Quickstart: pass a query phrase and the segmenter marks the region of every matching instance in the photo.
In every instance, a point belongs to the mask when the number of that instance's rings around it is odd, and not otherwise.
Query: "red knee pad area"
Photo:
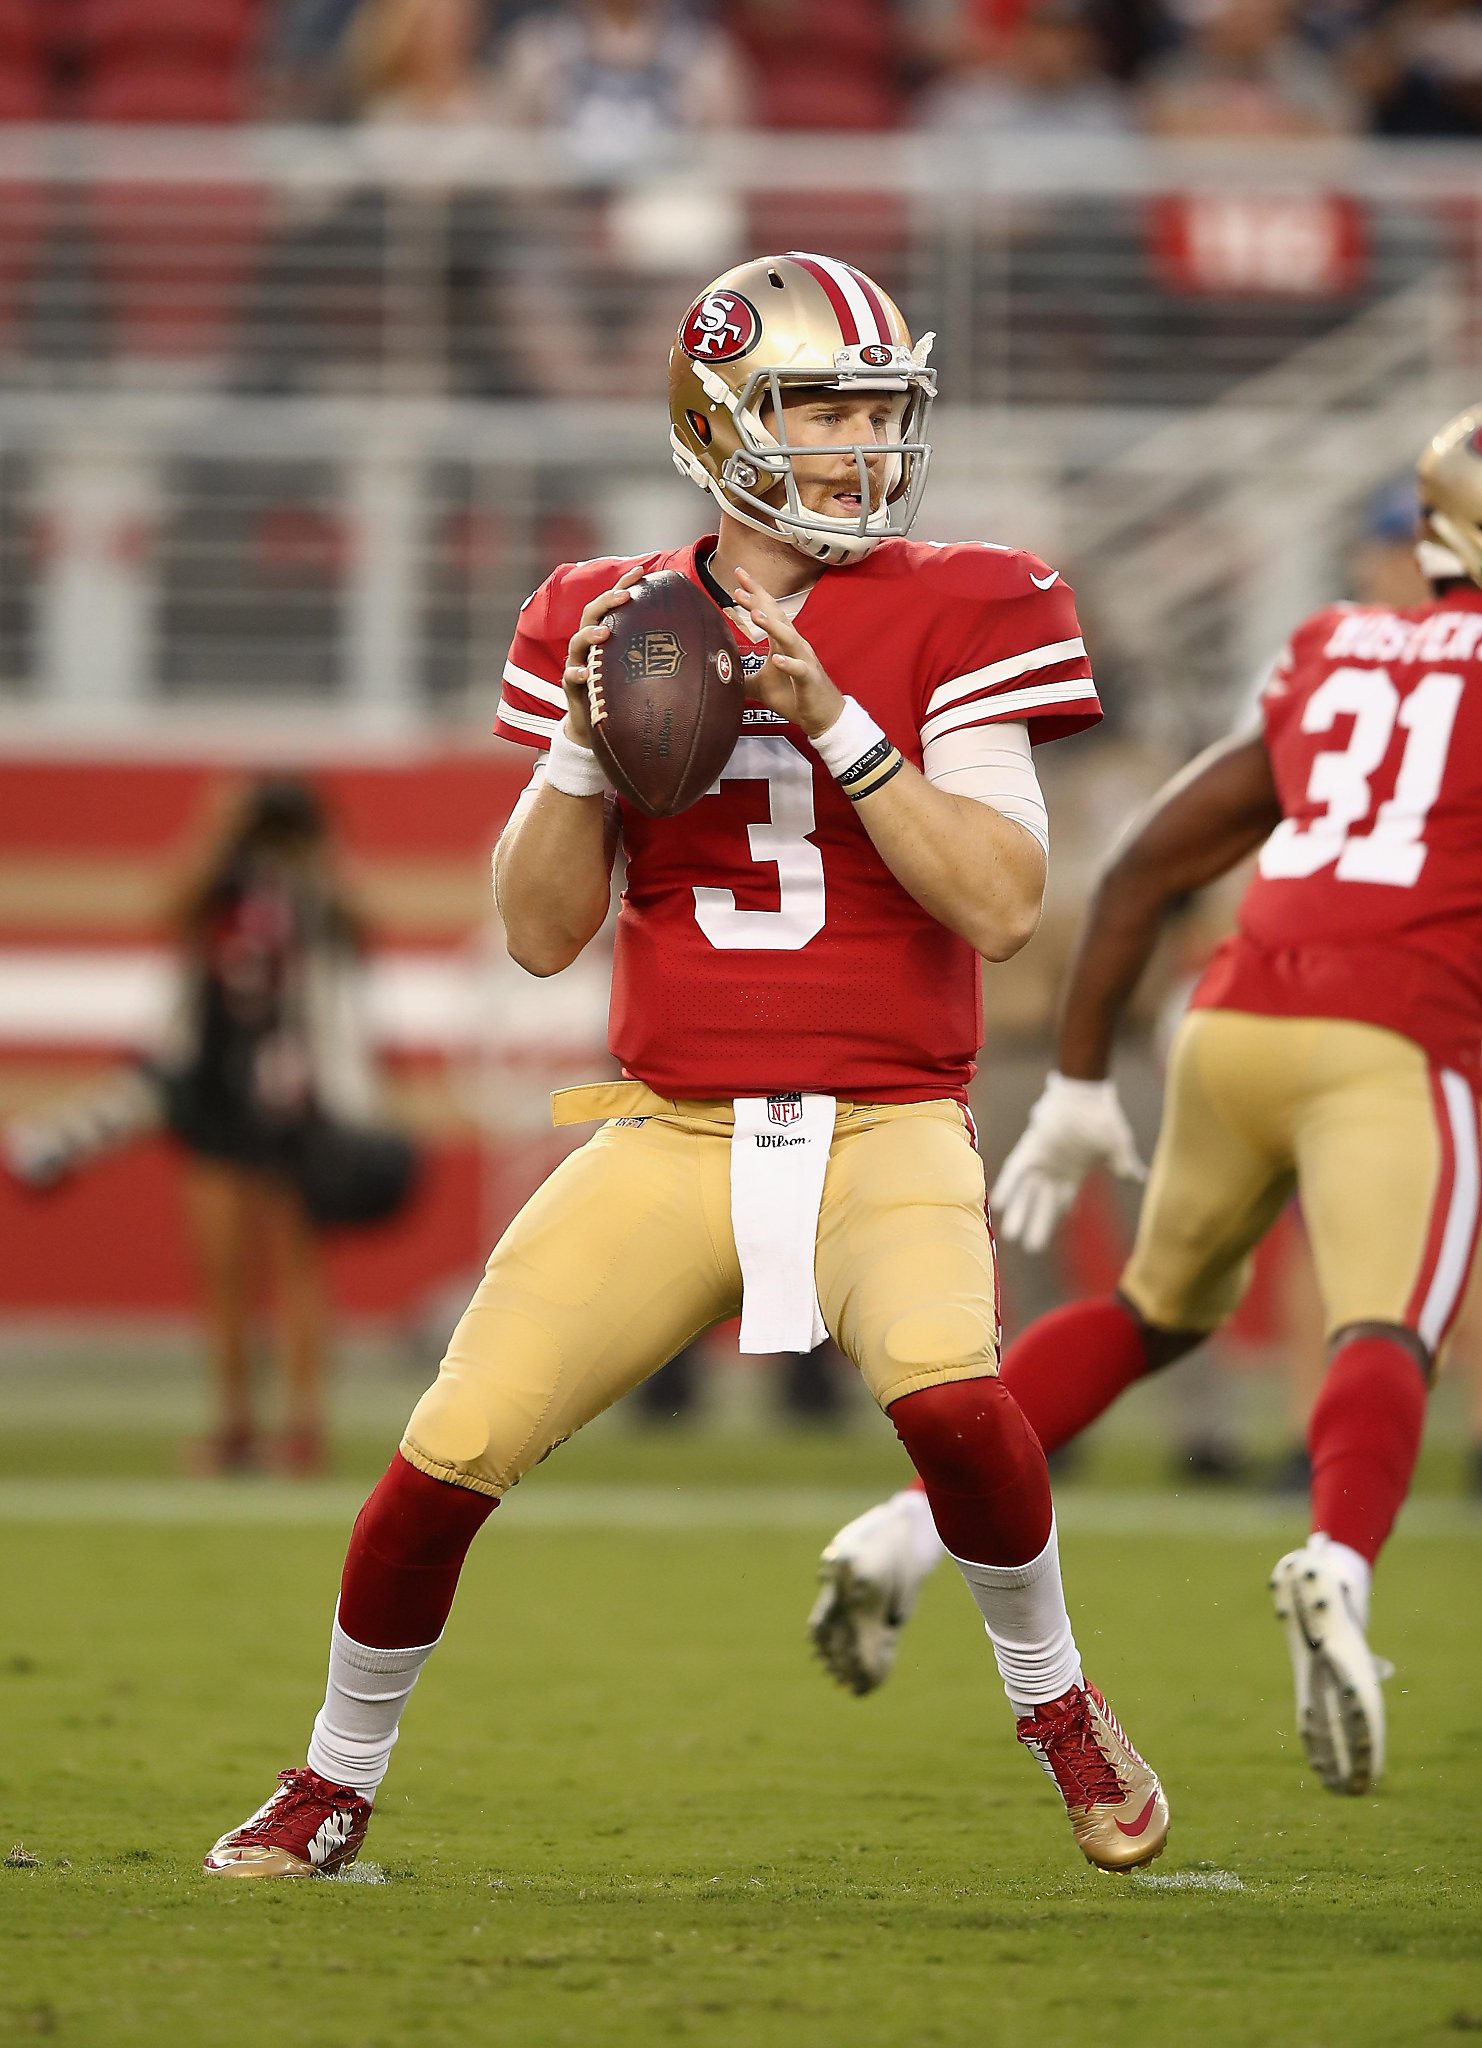
[[[939,1535],[955,1557],[987,1565],[1021,1565],[1038,1556],[1049,1540],[1053,1510],[1044,1453],[1024,1415],[1000,1379],[985,1377],[921,1390],[900,1399],[889,1410],[890,1418],[924,1486]]]
[[[397,1453],[358,1516],[350,1541],[341,1582],[338,1619],[341,1629],[355,1641],[374,1648],[401,1648],[428,1645],[440,1635],[451,1607],[459,1574],[471,1541],[498,1504],[497,1499],[427,1477]]]

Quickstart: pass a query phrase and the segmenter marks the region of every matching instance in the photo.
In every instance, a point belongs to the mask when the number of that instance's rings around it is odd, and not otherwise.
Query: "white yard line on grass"
[[[166,1526],[349,1526],[368,1491],[359,1483],[321,1482],[16,1478],[0,1481],[0,1523]],[[555,1484],[542,1488],[537,1480],[509,1498],[500,1516],[531,1530],[629,1530],[642,1531],[771,1530],[825,1535],[869,1504],[864,1490],[703,1486],[672,1488]],[[1304,1520],[1299,1506],[1289,1501],[1204,1494],[1066,1489],[1057,1504],[1058,1524],[1065,1532],[1095,1535],[1181,1534],[1233,1537],[1281,1532],[1299,1534]],[[1482,1507],[1460,1498],[1427,1497],[1413,1501],[1404,1511],[1400,1527],[1408,1536],[1482,1536]]]

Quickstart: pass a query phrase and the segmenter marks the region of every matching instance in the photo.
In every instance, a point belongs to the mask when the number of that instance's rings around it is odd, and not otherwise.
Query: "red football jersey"
[[[977,953],[914,902],[878,856],[859,818],[800,730],[764,707],[749,704],[734,755],[714,789],[677,817],[652,821],[625,804],[620,811],[628,875],[617,922],[609,1042],[625,1073],[671,1098],[708,1099],[799,1090],[866,1100],[909,1101],[965,1093],[982,1037],[981,968]],[[859,563],[822,572],[796,613],[797,625],[838,687],[857,698],[914,765],[936,734],[997,721],[1024,721],[1037,741],[1089,727],[1101,716],[1069,587],[1033,555],[984,545],[937,545],[887,539]],[[714,536],[673,553],[563,565],[525,605],[509,658],[495,732],[528,745],[547,746],[566,708],[559,678],[583,606],[631,566],[678,569],[699,584]],[[743,671],[758,668],[765,645],[743,655]]]
[[[1354,604],[1329,607],[1301,625],[1277,664],[1261,698],[1264,733],[1285,818],[1266,842],[1239,911],[1237,933],[1215,956],[1193,999],[1199,1004],[1274,1014],[1332,1016],[1379,1025],[1412,1039],[1440,1064],[1482,1079],[1482,592],[1467,588],[1406,609]]]

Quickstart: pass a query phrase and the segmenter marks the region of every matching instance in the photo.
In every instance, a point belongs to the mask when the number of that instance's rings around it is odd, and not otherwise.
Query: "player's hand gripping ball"
[[[739,649],[724,614],[695,584],[675,570],[660,570],[632,585],[626,600],[603,617],[607,635],[592,646],[586,666],[593,751],[613,789],[649,817],[668,817],[683,811],[711,787],[730,758],[740,731],[744,700]]]

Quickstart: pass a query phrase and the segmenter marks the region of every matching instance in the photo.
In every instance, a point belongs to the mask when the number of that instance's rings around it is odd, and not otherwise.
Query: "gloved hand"
[[[1121,1178],[1144,1180],[1147,1173],[1112,1080],[1078,1081],[1052,1071],[1029,1117],[1028,1126],[1004,1162],[992,1190],[991,1201],[998,1235],[1033,1252],[1042,1252],[1089,1170],[1100,1164]]]

